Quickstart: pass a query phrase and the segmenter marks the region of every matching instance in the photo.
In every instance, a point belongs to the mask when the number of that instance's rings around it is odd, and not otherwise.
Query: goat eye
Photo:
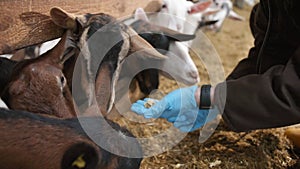
[[[66,82],[65,77],[63,75],[60,79],[62,85],[64,86]]]
[[[162,8],[167,8],[167,6],[168,5],[164,4],[163,3]]]

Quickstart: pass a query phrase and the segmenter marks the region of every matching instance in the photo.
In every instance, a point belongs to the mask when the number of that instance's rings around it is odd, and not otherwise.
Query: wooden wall
[[[0,0],[0,54],[5,54],[14,52],[14,50],[27,46],[51,40],[61,36],[63,32],[63,30],[54,25],[49,16],[49,10],[54,6],[60,7],[69,12],[75,13],[77,14],[103,12],[118,18],[127,16],[133,13],[134,9],[138,7],[144,7],[152,0]]]

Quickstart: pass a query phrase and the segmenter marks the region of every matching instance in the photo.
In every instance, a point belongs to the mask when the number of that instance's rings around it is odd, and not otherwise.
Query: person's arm
[[[273,128],[300,123],[300,86],[300,49],[299,47],[293,56],[286,65],[280,65],[274,66],[264,73],[260,75],[256,74],[250,75],[237,79],[227,81],[216,86],[215,95],[215,103],[221,111],[224,109],[223,118],[225,122],[232,130],[239,131],[246,131],[256,129]],[[225,103],[225,107],[221,105]]]

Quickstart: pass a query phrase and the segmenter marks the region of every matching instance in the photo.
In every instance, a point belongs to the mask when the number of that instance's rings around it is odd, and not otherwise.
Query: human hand
[[[205,123],[206,118],[210,110],[199,110],[198,106],[195,99],[195,93],[198,87],[196,86],[182,88],[175,90],[167,95],[160,101],[155,100],[155,105],[150,108],[147,108],[143,105],[150,99],[148,98],[138,101],[132,105],[131,110],[138,114],[142,115],[146,118],[164,118],[168,121],[174,124],[174,126],[184,132],[187,132],[195,130],[203,126]]]
[[[197,115],[191,114],[189,112],[179,116],[174,123],[174,126],[183,132],[188,132],[193,131],[202,127],[207,123],[211,122],[212,121],[216,118],[219,113],[218,109],[216,108],[212,108],[214,109],[199,109]]]

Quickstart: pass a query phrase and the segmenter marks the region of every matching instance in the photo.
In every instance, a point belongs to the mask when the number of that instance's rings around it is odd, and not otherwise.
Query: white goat
[[[217,21],[210,27],[216,31],[220,30],[223,22],[226,17],[228,17],[237,20],[244,20],[244,18],[235,13],[232,9],[232,4],[230,0],[201,0],[196,3],[186,0],[157,0],[150,3],[144,8],[146,12],[158,12],[153,14],[149,14],[149,21],[154,24],[165,27],[187,34],[194,34],[197,30],[200,23],[211,21]],[[172,42],[169,47],[169,51],[166,55],[171,57],[164,64],[165,71],[172,72],[173,77],[179,81],[187,85],[191,85],[197,83],[199,79],[198,71],[194,63],[189,54],[189,48],[192,42],[191,40],[187,42]]]
[[[245,20],[244,17],[243,17],[239,15],[235,12],[233,10],[233,5],[231,1],[229,0],[213,0],[213,2],[210,7],[211,8],[216,9],[214,8],[220,9],[218,12],[212,15],[206,16],[205,15],[204,20],[209,20],[207,21],[213,20],[217,20],[217,22],[215,24],[208,26],[209,29],[214,31],[219,32],[221,29],[224,21],[227,17],[234,20],[243,21]]]
[[[212,2],[211,1],[201,2],[194,4],[192,2],[185,0],[164,0],[162,1],[156,1],[156,4],[150,3],[145,9],[146,12],[158,12],[153,14],[149,15],[149,21],[154,24],[165,27],[187,34],[194,34],[203,16],[209,13],[208,8]],[[168,53],[165,55],[170,56],[171,61],[164,62],[165,72],[172,72],[173,77],[179,81],[187,85],[191,85],[199,82],[199,76],[198,71],[194,63],[189,54],[189,46],[191,45],[191,41],[187,42],[173,42],[170,44]]]

